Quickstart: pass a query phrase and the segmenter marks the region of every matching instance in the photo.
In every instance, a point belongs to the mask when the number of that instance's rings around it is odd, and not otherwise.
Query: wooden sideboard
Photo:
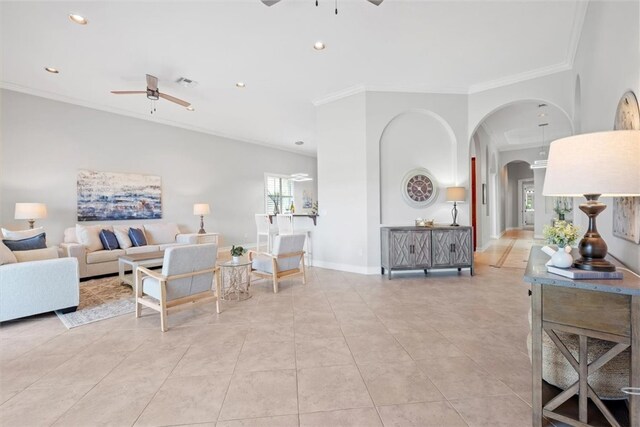
[[[423,227],[408,226],[404,227],[381,227],[381,271],[382,275],[387,269],[390,280],[392,271],[399,270],[422,270],[426,273],[431,269],[457,268],[459,272],[463,268],[469,268],[473,276],[473,255],[472,226],[443,226]]]
[[[613,427],[621,425],[598,397],[589,384],[589,376],[627,348],[631,349],[631,362],[629,378],[630,387],[640,387],[640,279],[625,271],[622,280],[574,280],[547,273],[545,263],[550,258],[542,252],[539,246],[533,246],[523,280],[531,284],[532,331],[533,427],[542,427],[543,416],[575,426],[588,426],[587,399],[591,399]],[[576,371],[579,379],[569,388],[546,402],[542,398],[542,345],[543,333],[547,333],[554,343]],[[613,348],[594,360],[588,361],[588,338],[595,338],[616,343]],[[554,331],[560,331],[579,335],[579,354],[576,360]],[[640,427],[640,395],[629,395],[629,410],[630,426]],[[568,414],[561,411],[561,404],[577,393],[579,394],[578,414]]]

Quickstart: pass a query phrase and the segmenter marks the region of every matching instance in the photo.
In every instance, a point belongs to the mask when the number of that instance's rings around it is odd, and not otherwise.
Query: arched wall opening
[[[540,99],[524,99],[507,103],[495,108],[484,116],[476,125],[469,140],[470,157],[476,157],[476,205],[470,207],[470,215],[474,216],[477,227],[477,246],[480,250],[489,245],[491,238],[497,238],[508,229],[522,226],[522,212],[515,216],[513,207],[519,205],[517,192],[509,191],[508,173],[504,166],[513,161],[520,161],[528,163],[528,167],[536,161],[545,160],[548,153],[548,146],[551,141],[574,133],[573,122],[565,110],[548,101]],[[548,213],[542,191],[545,169],[538,169],[529,172],[534,175],[536,211],[533,221],[536,235],[540,235],[542,226]]]

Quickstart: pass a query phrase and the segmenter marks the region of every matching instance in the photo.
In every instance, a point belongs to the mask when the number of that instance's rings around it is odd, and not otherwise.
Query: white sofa
[[[0,322],[56,310],[74,311],[77,307],[79,302],[79,280],[77,259],[71,258],[57,258],[45,260],[21,262],[0,265]]]
[[[108,225],[77,226],[65,229],[64,242],[60,245],[66,256],[76,258],[78,262],[80,278],[85,278],[118,272],[118,257],[125,255],[161,251],[169,247],[190,244],[194,244],[198,242],[196,234],[182,234],[175,223],[152,223],[148,224]],[[112,250],[103,250],[101,244],[86,240],[87,228],[90,234],[98,233],[104,228],[115,232],[120,231],[120,236],[116,235],[121,248]],[[121,241],[121,235],[127,235],[128,228],[138,228],[143,230],[148,244],[144,246],[131,246],[131,242]]]

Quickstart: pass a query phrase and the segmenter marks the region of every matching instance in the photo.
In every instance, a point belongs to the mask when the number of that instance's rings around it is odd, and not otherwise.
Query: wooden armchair
[[[171,247],[165,250],[162,272],[155,271],[139,266],[135,273],[135,285],[136,317],[140,317],[142,305],[160,312],[161,322],[161,329],[164,333],[167,329],[167,319],[168,309],[185,303],[197,301],[206,298],[216,298],[216,311],[220,314],[219,299],[221,293],[218,269],[215,267],[217,255],[217,244],[211,244],[194,245]],[[216,287],[215,294],[212,289],[214,278]]]
[[[294,234],[290,235],[279,235],[275,237],[273,244],[273,249],[272,253],[249,251],[249,259],[252,263],[252,273],[259,277],[272,279],[274,293],[278,293],[278,286],[279,280],[285,277],[289,277],[302,276],[303,284],[306,284],[304,257],[304,253],[303,249],[306,235],[302,234]]]

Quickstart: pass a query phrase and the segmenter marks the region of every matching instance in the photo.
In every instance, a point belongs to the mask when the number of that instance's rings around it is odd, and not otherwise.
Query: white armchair
[[[279,289],[279,280],[285,277],[291,277],[302,276],[303,284],[306,284],[304,257],[304,253],[303,249],[306,236],[303,234],[293,234],[289,235],[277,235],[274,240],[272,253],[249,251],[249,258],[252,263],[252,273],[259,277],[272,279],[274,293],[277,293]]]
[[[179,246],[166,249],[161,273],[142,267],[137,267],[135,281],[136,305],[135,317],[140,317],[142,305],[160,312],[161,322],[161,329],[164,333],[167,329],[167,321],[168,309],[181,304],[214,297],[216,298],[216,310],[219,314],[220,281],[217,276],[218,270],[215,266],[217,255],[217,244],[202,244],[198,245]],[[212,289],[215,278],[216,289],[214,294]]]

